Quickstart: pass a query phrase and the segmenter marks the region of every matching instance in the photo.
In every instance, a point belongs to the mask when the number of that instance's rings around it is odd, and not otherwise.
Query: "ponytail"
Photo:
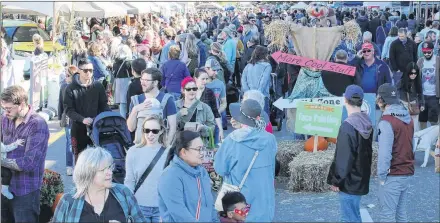
[[[185,149],[189,148],[190,145],[193,140],[200,137],[200,133],[191,131],[185,130],[178,133],[177,132],[175,146],[170,149],[165,163],[165,168],[169,165],[176,155],[179,156],[181,149]]]

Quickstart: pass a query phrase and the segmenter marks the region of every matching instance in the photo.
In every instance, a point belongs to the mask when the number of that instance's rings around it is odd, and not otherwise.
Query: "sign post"
[[[320,104],[301,101],[297,103],[297,108],[295,126],[295,132],[308,135],[314,135],[314,152],[318,151],[317,150],[318,136],[336,138],[338,134],[342,119],[342,106],[337,106]]]

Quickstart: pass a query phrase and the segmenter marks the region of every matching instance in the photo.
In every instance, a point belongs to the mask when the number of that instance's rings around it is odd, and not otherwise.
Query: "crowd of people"
[[[205,12],[193,15],[178,15],[167,18],[153,16],[128,22],[119,20],[113,24],[93,18],[89,21],[90,35],[87,39],[81,36],[74,37],[71,44],[71,59],[60,79],[58,117],[66,135],[66,174],[73,177],[74,191],[65,193],[56,208],[52,222],[218,222],[272,222],[275,214],[275,186],[277,141],[272,132],[272,123],[282,122],[284,111],[271,108],[271,100],[287,96],[295,86],[300,67],[289,64],[278,63],[270,56],[275,50],[267,47],[271,41],[264,37],[264,27],[275,20],[289,20],[303,26],[310,26],[307,13],[302,10],[275,11],[267,14],[242,11]],[[355,19],[362,30],[362,40],[354,47],[355,53],[343,47],[336,49],[332,61],[357,67],[354,77],[326,71],[321,72],[326,88],[334,96],[344,97],[349,117],[341,124],[336,146],[335,159],[329,172],[328,181],[334,191],[339,192],[342,221],[361,222],[359,210],[361,196],[369,193],[373,141],[379,142],[378,171],[380,186],[381,221],[409,221],[405,208],[408,203],[409,181],[414,172],[413,134],[417,131],[438,124],[440,105],[440,87],[439,22],[429,20],[420,32],[412,14],[408,16],[387,9],[382,11],[337,10],[338,25]],[[2,219],[13,219],[17,222],[38,222],[40,193],[48,144],[49,130],[45,121],[35,113],[28,103],[27,92],[20,86],[10,86],[1,93],[3,114],[2,121],[2,199],[8,203],[2,206]],[[105,149],[94,145],[89,135],[95,118],[101,113],[114,109],[117,104],[120,116],[124,117],[134,145],[127,151],[124,182],[113,183],[114,157]],[[376,121],[361,112],[361,106],[366,93],[377,94]],[[35,55],[44,53],[37,33]],[[234,131],[226,136],[228,114]],[[225,191],[225,184],[239,188]],[[213,197],[212,190],[219,192],[223,197]],[[289,52],[294,52],[294,47],[289,45]],[[205,158],[213,152],[213,157]]]

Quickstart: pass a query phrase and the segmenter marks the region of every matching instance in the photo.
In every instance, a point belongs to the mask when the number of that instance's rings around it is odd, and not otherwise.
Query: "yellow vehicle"
[[[30,55],[35,49],[32,39],[34,34],[39,34],[43,38],[44,42],[44,51],[49,55],[54,51],[54,47],[58,51],[64,49],[64,46],[63,46],[57,42],[54,45],[48,33],[44,30],[38,27],[38,24],[29,20],[23,20],[17,19],[11,20],[7,19],[3,21],[3,27],[6,34],[5,39],[8,44],[13,44],[12,50],[14,59],[19,59],[16,57],[26,57]]]

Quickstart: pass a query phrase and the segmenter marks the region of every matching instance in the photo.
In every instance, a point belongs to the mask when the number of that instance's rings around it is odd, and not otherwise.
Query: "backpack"
[[[144,110],[137,113],[137,125],[135,133],[135,142],[139,141],[140,143],[140,139],[142,134],[142,126],[146,117],[152,114],[152,113],[147,110]],[[156,113],[161,117],[163,117],[163,110],[165,107],[170,97],[172,97],[171,94],[165,93],[165,94],[160,104],[161,108],[160,112]],[[136,95],[131,97],[131,102],[134,106],[139,104],[138,95]],[[167,129],[168,127],[169,129],[168,124],[166,117],[164,117],[164,122]]]

